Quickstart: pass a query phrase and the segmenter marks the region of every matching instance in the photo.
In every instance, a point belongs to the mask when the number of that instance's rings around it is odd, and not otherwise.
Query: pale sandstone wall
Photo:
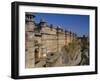
[[[69,34],[71,33],[67,33],[67,35],[64,34],[66,33],[62,30],[58,30],[57,32],[57,29],[55,28],[45,27],[40,30],[40,31],[41,32],[36,34],[40,34],[40,36],[35,36],[36,33],[34,32],[35,25],[34,22],[29,22],[25,24],[25,50],[26,48],[25,53],[25,67],[27,68],[31,68],[35,67],[35,59],[36,61],[35,56],[35,52],[34,52],[37,47],[39,51],[38,56],[38,58],[42,58],[43,57],[43,53],[55,52],[59,51],[59,53],[64,45],[68,45],[73,39],[73,36]],[[37,42],[39,46],[38,48],[35,44],[37,44],[33,41],[37,41]],[[59,63],[61,63],[61,59],[62,60],[60,57]],[[58,32],[58,34],[56,33]]]

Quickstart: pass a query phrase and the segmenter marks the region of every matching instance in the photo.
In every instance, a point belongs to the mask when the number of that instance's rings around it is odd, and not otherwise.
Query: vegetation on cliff
[[[65,51],[66,49],[67,54],[69,54],[70,58],[73,59],[74,57],[77,53],[77,51],[78,53],[81,48],[80,47],[80,41],[77,39],[73,39],[75,40],[71,40],[73,41],[67,45],[64,46]]]

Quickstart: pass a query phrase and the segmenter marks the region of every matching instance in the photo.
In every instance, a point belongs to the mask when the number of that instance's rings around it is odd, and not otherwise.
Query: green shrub
[[[73,59],[73,58],[76,53],[80,48],[80,43],[78,39],[73,40],[70,44],[69,42],[69,44],[64,46],[64,48],[67,53],[68,54],[69,54],[72,59]]]

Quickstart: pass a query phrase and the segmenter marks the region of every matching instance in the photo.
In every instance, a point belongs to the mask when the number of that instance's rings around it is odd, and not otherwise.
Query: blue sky
[[[51,14],[47,13],[33,13],[36,17],[35,18],[35,22],[38,23],[39,23],[41,18],[44,18],[48,25],[53,24],[55,26],[60,26],[60,27],[69,31],[71,31],[77,33],[78,36],[87,35],[89,35],[89,16],[87,15],[79,15],[65,14],[53,14],[49,13]]]

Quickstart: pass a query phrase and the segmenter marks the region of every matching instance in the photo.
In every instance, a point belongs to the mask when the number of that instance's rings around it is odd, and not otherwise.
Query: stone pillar
[[[56,31],[57,37],[57,52],[59,52],[59,28],[57,26],[57,33]]]
[[[68,31],[66,29],[65,32],[65,45],[67,45],[67,39],[68,41],[67,36]]]

